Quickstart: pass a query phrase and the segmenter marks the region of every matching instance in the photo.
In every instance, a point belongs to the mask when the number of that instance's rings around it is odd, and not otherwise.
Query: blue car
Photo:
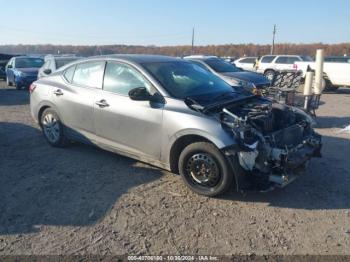
[[[37,80],[38,71],[44,63],[44,59],[37,57],[21,56],[17,56],[19,57],[14,57],[10,60],[6,66],[6,76],[7,86],[16,86],[16,89],[28,88],[33,82]]]
[[[0,63],[0,79],[6,79],[6,76],[5,67],[3,67]]]

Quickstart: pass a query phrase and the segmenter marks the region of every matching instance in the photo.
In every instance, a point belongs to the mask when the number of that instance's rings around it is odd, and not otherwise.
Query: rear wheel
[[[55,147],[63,147],[67,145],[68,141],[64,133],[64,126],[60,120],[57,114],[53,109],[49,108],[47,108],[42,114],[40,121],[40,122],[44,136],[50,145],[54,146]]]
[[[264,75],[265,75],[267,79],[271,82],[273,82],[273,81],[275,77],[275,71],[273,70],[268,70],[266,71],[265,71]]]
[[[193,191],[199,194],[207,196],[214,196],[222,194],[228,190],[232,183],[233,179],[233,174],[227,161],[223,155],[213,144],[205,142],[198,142],[188,145],[181,153],[179,159],[179,171],[182,178],[186,185]]]

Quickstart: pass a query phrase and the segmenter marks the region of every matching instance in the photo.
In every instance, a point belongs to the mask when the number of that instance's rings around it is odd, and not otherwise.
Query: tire
[[[328,92],[332,92],[336,91],[339,87],[338,86],[334,86],[329,80],[324,80],[326,81],[326,85],[324,91]]]
[[[274,79],[276,74],[275,71],[270,69],[271,70],[266,70],[264,73],[265,77],[271,82],[273,82]]]
[[[213,144],[206,142],[197,142],[187,146],[180,154],[178,166],[179,168],[179,172],[185,184],[193,191],[199,194],[212,197],[225,193],[230,187],[232,183],[234,175],[229,164],[224,156]]]
[[[63,147],[67,146],[69,142],[65,135],[64,130],[64,126],[56,112],[52,109],[50,108],[46,108],[48,109],[45,109],[41,116],[40,121],[40,125],[42,129],[44,137],[51,146],[56,147]]]
[[[15,82],[14,81],[14,86],[16,90],[21,90],[21,87]]]
[[[12,82],[9,81],[8,77],[6,77],[6,80],[7,86],[12,86],[13,85]]]

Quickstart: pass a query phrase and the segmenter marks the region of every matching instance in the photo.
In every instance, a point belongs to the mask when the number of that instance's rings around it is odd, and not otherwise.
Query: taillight
[[[35,89],[36,88],[36,84],[32,83],[29,88],[29,93],[32,93]]]
[[[293,64],[293,69],[296,70],[298,69],[298,65],[297,64]]]

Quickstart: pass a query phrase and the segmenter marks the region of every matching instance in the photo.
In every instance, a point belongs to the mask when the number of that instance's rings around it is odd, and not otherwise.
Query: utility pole
[[[195,29],[193,26],[192,35],[192,42],[191,55],[195,54],[194,53],[194,39],[195,33]]]
[[[276,28],[276,24],[274,24],[273,31],[272,45],[271,48],[271,55],[273,55],[275,50],[274,51],[275,47],[275,42]]]

